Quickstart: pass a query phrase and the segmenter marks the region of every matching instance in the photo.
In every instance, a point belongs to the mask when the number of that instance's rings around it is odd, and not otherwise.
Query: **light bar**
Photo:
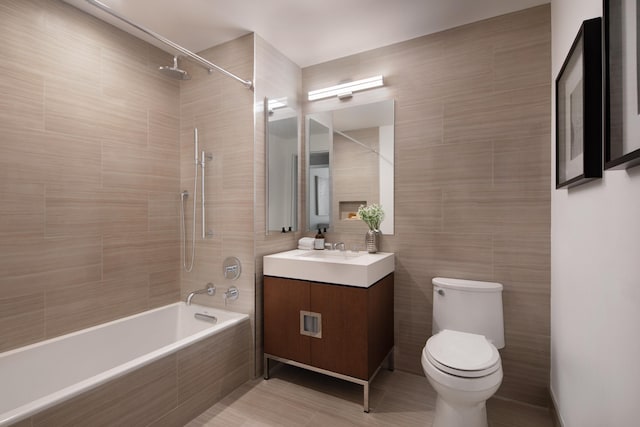
[[[334,96],[337,96],[342,99],[350,96],[354,92],[372,88],[384,86],[383,75],[373,77],[355,81],[308,92],[308,100],[311,101],[322,99]]]
[[[287,97],[282,98],[268,99],[268,108],[270,111],[278,109],[287,107],[288,106]]]

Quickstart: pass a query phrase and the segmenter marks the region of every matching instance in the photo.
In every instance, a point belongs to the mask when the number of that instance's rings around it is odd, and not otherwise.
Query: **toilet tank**
[[[433,304],[432,331],[434,335],[441,330],[446,329],[483,335],[497,348],[505,347],[504,336],[502,293],[503,286],[499,283],[447,278],[433,278]]]

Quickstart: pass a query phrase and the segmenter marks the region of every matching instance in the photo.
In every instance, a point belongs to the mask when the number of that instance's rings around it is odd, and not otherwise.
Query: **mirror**
[[[377,203],[381,205],[385,213],[385,218],[380,228],[383,234],[394,234],[394,100],[386,100],[378,102],[311,114],[306,116],[307,170],[307,209],[308,229],[313,231],[319,228],[337,232],[347,232],[360,230],[362,223],[356,216],[359,205]]]
[[[265,98],[264,102],[265,120],[265,148],[266,178],[266,234],[298,231],[297,209],[298,203],[298,160],[299,156],[298,119],[298,114],[296,110],[288,106],[286,98]]]
[[[307,177],[308,197],[308,222],[310,230],[325,229],[330,228],[331,198],[330,168],[331,132],[330,117],[325,117],[321,114],[318,114],[313,117],[308,117],[307,126],[308,141],[307,148],[307,157],[308,173]]]

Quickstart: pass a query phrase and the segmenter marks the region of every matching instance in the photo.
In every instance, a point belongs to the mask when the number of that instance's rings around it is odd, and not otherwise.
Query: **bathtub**
[[[184,424],[251,377],[252,368],[251,347],[252,335],[247,315],[179,302],[121,319],[9,351],[0,354],[0,427],[23,422],[27,425],[177,425]]]

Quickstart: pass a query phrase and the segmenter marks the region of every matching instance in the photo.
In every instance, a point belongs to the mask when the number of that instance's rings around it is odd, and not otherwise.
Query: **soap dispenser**
[[[323,250],[324,248],[325,238],[320,228],[318,228],[318,232],[315,236],[314,245],[314,249],[319,250]]]

